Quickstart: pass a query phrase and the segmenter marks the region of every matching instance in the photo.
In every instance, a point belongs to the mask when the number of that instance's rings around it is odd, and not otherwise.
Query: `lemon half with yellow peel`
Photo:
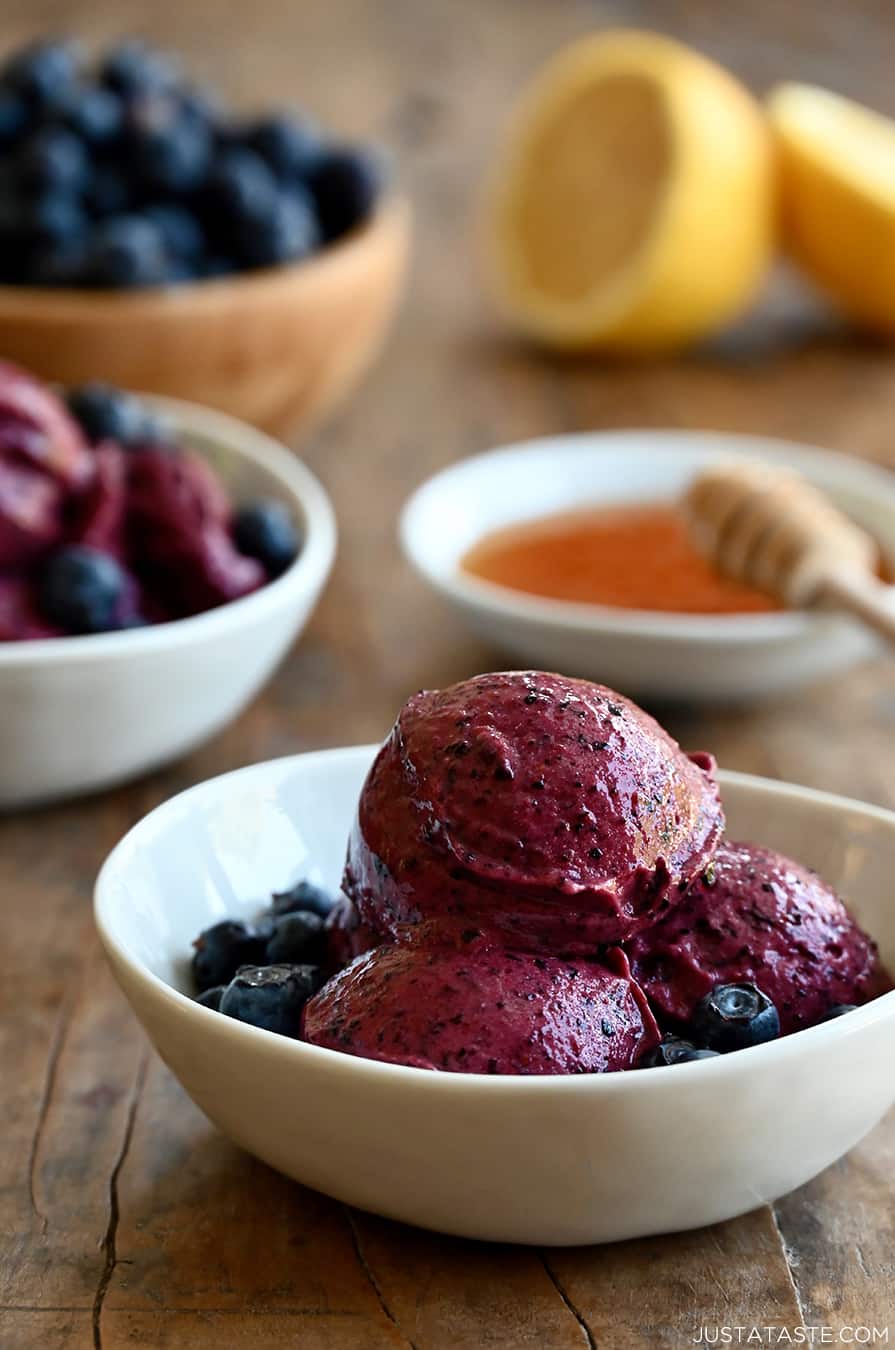
[[[574,43],[551,61],[516,106],[488,194],[486,214],[488,269],[496,296],[511,322],[533,337],[561,348],[647,350],[687,344],[721,327],[748,304],[766,272],[774,241],[774,168],[770,139],[763,113],[748,91],[718,65],[676,41],[646,31],[612,30]]]
[[[789,84],[772,91],[766,106],[777,144],[780,167],[782,225],[786,249],[807,274],[840,303],[844,310],[860,321],[889,334],[895,334],[895,122],[855,102],[817,87]]]

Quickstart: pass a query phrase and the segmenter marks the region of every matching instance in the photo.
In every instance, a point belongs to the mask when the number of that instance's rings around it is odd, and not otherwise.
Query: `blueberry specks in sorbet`
[[[603,944],[622,941],[657,916],[668,892],[700,874],[716,848],[724,820],[711,768],[696,765],[647,714],[590,683],[531,671],[478,676],[444,690],[422,692],[409,698],[362,791],[356,824],[350,837],[344,888],[367,924],[395,936],[410,923],[465,911],[490,920],[514,945],[535,948],[561,941],[563,951],[586,953]],[[458,721],[465,720],[463,737],[457,738]]]
[[[263,963],[239,970],[219,1000],[221,1012],[308,1042],[324,1051],[382,1061],[419,1071],[495,1076],[593,1074],[708,1062],[848,1012],[892,986],[872,942],[815,873],[776,853],[726,841],[711,755],[684,753],[660,726],[628,700],[601,686],[539,671],[480,675],[443,690],[418,692],[409,699],[367,773],[350,830],[342,893],[335,901],[306,880],[276,895],[257,923],[266,936]],[[716,1069],[696,1070],[694,1085]]]
[[[675,1028],[687,1028],[698,1002],[718,984],[754,984],[768,996],[778,1011],[783,1035],[818,1022],[832,1005],[864,1003],[887,987],[875,944],[861,929],[838,895],[813,872],[781,854],[750,844],[723,840],[709,868],[678,898],[678,902],[650,929],[626,943],[633,971],[659,1015]]]
[[[370,1058],[388,1060],[414,1067],[456,1072],[534,1074],[598,1072],[632,1067],[660,1039],[653,1018],[628,974],[597,961],[581,962],[574,968],[556,957],[514,953],[491,941],[482,941],[477,949],[442,941],[438,927],[413,939],[375,948],[335,975],[309,1003],[305,1011],[304,1036],[311,1043]]]

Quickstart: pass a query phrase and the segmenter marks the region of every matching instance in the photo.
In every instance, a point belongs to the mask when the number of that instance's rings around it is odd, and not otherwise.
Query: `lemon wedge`
[[[496,296],[511,322],[531,336],[560,348],[646,350],[686,344],[717,329],[744,307],[756,291],[770,259],[774,233],[774,172],[770,138],[760,106],[730,74],[695,51],[660,34],[614,29],[579,41],[556,55],[515,107],[488,193],[486,211],[487,268]]]
[[[895,121],[850,100],[813,86],[786,84],[771,92],[766,106],[777,144],[780,167],[782,226],[786,248],[795,261],[854,318],[889,334],[895,333]]]

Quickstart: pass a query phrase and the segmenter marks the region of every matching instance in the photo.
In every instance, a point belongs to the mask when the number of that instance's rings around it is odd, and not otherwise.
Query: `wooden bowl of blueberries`
[[[185,79],[174,60],[135,41],[123,42],[88,63],[77,44],[55,39],[10,54],[0,73],[0,353],[67,387],[98,378],[114,385],[188,399],[217,408],[276,433],[294,432],[314,422],[348,392],[374,358],[383,340],[400,291],[409,245],[409,207],[388,183],[381,157],[369,149],[334,143],[309,121],[291,113],[236,118]]]

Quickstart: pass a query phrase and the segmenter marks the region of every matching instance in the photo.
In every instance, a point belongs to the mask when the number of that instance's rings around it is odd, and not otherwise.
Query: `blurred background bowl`
[[[405,199],[394,195],[363,226],[311,258],[292,264],[191,284],[138,291],[86,291],[0,286],[0,352],[46,379],[71,386],[98,378],[118,386],[194,401],[220,410],[277,434],[295,433],[313,424],[350,392],[377,356],[397,304],[409,250],[410,208]]]
[[[166,417],[182,443],[196,449],[213,464],[234,503],[273,497],[287,504],[303,534],[303,546],[295,562],[279,578],[247,596],[194,617],[123,632],[0,643],[0,811],[63,798],[123,782],[188,752],[229,723],[259,690],[307,622],[329,575],[336,549],[336,521],[328,497],[316,478],[287,450],[258,431],[220,413],[170,399],[146,399]]]
[[[533,440],[468,458],[432,477],[411,496],[402,513],[400,531],[404,552],[422,579],[452,605],[472,630],[525,664],[591,678],[636,695],[668,700],[699,701],[749,700],[775,695],[850,668],[878,651],[878,639],[855,621],[835,613],[786,610],[765,613],[697,614],[631,609],[549,599],[498,585],[465,572],[460,563],[471,546],[494,530],[579,508],[677,502],[696,473],[722,456],[745,456],[769,460],[795,469],[826,492],[876,538],[889,564],[895,556],[895,474],[845,455],[775,439],[729,433],[633,430],[620,432],[591,432]],[[887,588],[894,609],[895,587]]]

